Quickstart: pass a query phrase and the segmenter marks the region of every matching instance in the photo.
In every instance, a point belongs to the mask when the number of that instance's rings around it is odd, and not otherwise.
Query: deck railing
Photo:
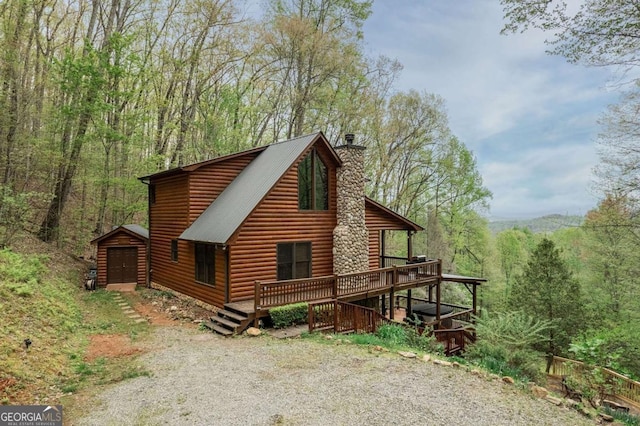
[[[466,344],[474,342],[475,338],[470,332],[461,328],[459,329],[453,329],[433,330],[433,334],[438,342],[443,343],[445,355],[448,356],[464,351]]]
[[[381,263],[382,267],[387,267],[394,266],[403,265],[407,264],[408,260],[406,257],[388,256],[380,256]]]
[[[433,281],[437,282],[441,276],[440,260],[427,262],[376,269],[359,273],[292,280],[264,282],[256,281],[254,291],[254,304],[256,316],[260,316],[264,312],[270,308],[303,301],[310,302],[329,299],[347,298],[359,295],[376,294],[395,289],[408,288]]]
[[[336,297],[335,277],[330,276],[316,278],[269,282],[255,282],[255,303],[257,308],[265,309],[295,303],[309,301],[327,299],[332,299]]]
[[[600,368],[606,382],[611,384],[613,396],[617,397],[634,405],[635,407],[640,408],[640,382],[628,378],[616,372],[606,368]],[[580,375],[582,371],[588,368],[582,362],[556,356],[554,355],[549,372],[550,375],[559,377]]]
[[[362,332],[367,333],[374,333],[381,325],[392,322],[373,309],[353,304],[332,300],[333,301],[315,302],[309,303],[308,310],[309,328],[309,332],[313,332],[319,330],[331,330],[336,333]]]
[[[434,330],[451,329],[460,329],[465,328],[466,325],[472,322],[473,309],[467,309],[461,311],[441,316],[439,320],[435,319],[432,321],[426,323],[425,326],[433,328]]]

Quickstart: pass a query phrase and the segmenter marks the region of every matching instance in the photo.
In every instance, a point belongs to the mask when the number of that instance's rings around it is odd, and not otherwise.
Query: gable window
[[[295,243],[283,243],[277,244],[277,280],[285,280],[311,277],[311,242],[297,242]]]
[[[197,243],[195,245],[195,281],[211,285],[215,284],[215,246],[207,244]]]
[[[299,210],[328,210],[328,171],[327,167],[322,160],[314,148],[300,163],[298,167],[298,184]]]
[[[173,239],[172,241],[171,239],[171,259],[173,262],[177,262],[178,260],[178,241],[177,239]]]

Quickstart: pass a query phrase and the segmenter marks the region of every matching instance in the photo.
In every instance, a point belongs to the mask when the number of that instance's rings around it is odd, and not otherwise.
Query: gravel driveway
[[[413,359],[406,359],[391,353],[370,353],[366,348],[342,344],[323,344],[302,339],[278,340],[270,337],[248,338],[222,338],[212,334],[182,327],[156,327],[151,351],[142,357],[153,376],[135,378],[110,387],[100,395],[98,407],[87,408],[87,416],[74,423],[85,425],[406,425],[594,425],[579,414],[519,392],[513,386],[475,376],[461,369],[436,365]]]

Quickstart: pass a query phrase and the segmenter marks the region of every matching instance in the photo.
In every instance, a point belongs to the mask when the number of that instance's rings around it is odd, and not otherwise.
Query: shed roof
[[[124,232],[128,234],[143,240],[148,240],[149,236],[149,233],[147,229],[139,225],[135,224],[128,224],[115,227],[110,231],[92,240],[91,243],[97,243],[112,236],[113,235],[119,232]]]
[[[217,244],[225,244],[286,172],[307,149],[318,140],[323,140],[329,148],[333,150],[321,131],[282,142],[269,145],[252,161],[239,174],[192,224],[180,235],[179,239]],[[336,160],[340,164],[339,157],[334,153]]]

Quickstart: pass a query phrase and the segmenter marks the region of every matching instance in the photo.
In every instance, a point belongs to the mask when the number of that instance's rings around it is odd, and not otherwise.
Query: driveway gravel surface
[[[155,327],[149,350],[142,358],[151,373],[151,377],[139,377],[110,386],[98,396],[98,405],[87,408],[85,417],[73,423],[84,425],[399,425],[590,425],[595,423],[568,409],[555,406],[499,381],[471,374],[464,369],[444,366],[352,345],[329,342],[325,344],[305,339],[276,339],[270,336],[225,338],[192,328],[180,327]]]

